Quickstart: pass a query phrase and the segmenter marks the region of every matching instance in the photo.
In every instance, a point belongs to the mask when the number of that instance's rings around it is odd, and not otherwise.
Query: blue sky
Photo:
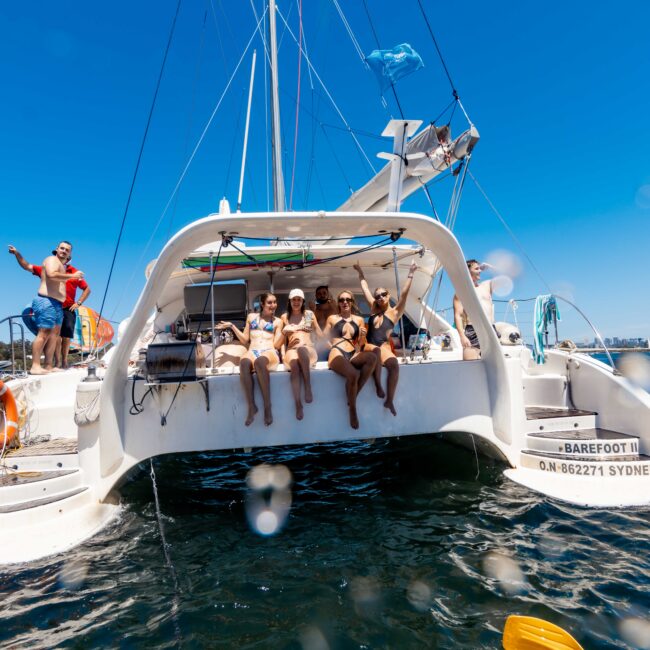
[[[496,249],[510,250],[522,260],[525,272],[515,280],[514,297],[527,298],[550,289],[573,299],[606,336],[650,336],[650,303],[641,264],[650,243],[650,131],[644,122],[650,107],[650,60],[647,43],[650,6],[646,2],[592,3],[435,3],[422,1],[464,106],[481,134],[470,168],[542,275],[542,281],[469,179],[454,230],[468,257],[485,259]],[[0,57],[3,62],[0,164],[0,212],[5,243],[17,246],[30,261],[39,262],[61,238],[74,242],[74,264],[85,271],[93,292],[89,305],[99,308],[176,1],[162,0],[155,3],[4,3],[0,8]],[[181,10],[107,300],[106,315],[118,320],[127,316],[144,283],[144,267],[176,229],[215,210],[223,194],[236,203],[250,52],[245,59],[192,164],[175,202],[161,219],[170,194],[255,26],[248,1],[184,0]],[[369,178],[369,172],[320,87],[312,94],[303,58],[293,209],[334,209]],[[311,60],[346,118],[377,168],[376,154],[391,145],[364,133],[380,133],[391,115],[399,114],[392,96],[388,96],[389,112],[381,106],[376,80],[362,64],[330,0],[304,2],[304,31]],[[359,0],[338,0],[365,54],[376,48],[375,31],[382,49],[407,41],[420,53],[426,66],[395,86],[406,117],[430,121],[452,100],[450,87],[415,1],[367,0],[372,26]],[[267,208],[264,88],[260,40],[255,42],[259,58],[243,210]],[[289,188],[293,165],[297,51],[280,18],[285,179]],[[37,283],[6,252],[0,258],[3,287],[2,314],[18,313],[35,293]],[[588,328],[566,308],[560,335],[580,339],[590,336]],[[278,7],[298,33],[296,0],[279,0]],[[432,189],[438,209],[444,213],[451,185],[442,183]],[[403,209],[432,213],[423,195],[408,200]],[[452,125],[455,133],[466,127],[457,110]],[[439,306],[451,303],[448,289]],[[149,249],[143,251],[160,219]]]

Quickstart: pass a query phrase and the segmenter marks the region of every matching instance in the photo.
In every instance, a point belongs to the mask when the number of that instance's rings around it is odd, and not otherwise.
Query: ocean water
[[[0,569],[0,643],[3,648],[279,648],[311,650],[359,648],[500,648],[503,627],[509,614],[538,616],[562,626],[587,648],[650,648],[650,510],[636,509],[613,511],[575,507],[545,498],[507,480],[502,473],[504,466],[450,445],[431,435],[401,439],[276,449],[163,457],[154,460],[160,512],[158,516],[148,464],[122,490],[124,505],[120,517],[97,536],[68,553],[26,566]],[[251,469],[273,465],[276,488],[251,480]]]

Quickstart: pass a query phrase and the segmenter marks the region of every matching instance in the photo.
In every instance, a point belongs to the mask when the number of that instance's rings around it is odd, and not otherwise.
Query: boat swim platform
[[[584,410],[573,408],[543,407],[541,406],[530,406],[526,408],[526,416],[527,420],[549,419],[554,418],[592,416],[598,414],[593,411]]]
[[[19,457],[42,456],[76,454],[78,450],[77,440],[70,438],[53,438],[49,440],[20,446],[22,447],[6,451],[5,457],[12,458]]]

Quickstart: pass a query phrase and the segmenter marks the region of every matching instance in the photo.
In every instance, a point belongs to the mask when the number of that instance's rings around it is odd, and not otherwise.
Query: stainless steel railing
[[[23,366],[22,371],[26,373],[27,367],[26,365],[27,361],[25,335],[25,329],[22,323],[18,322],[13,322],[17,319],[22,319],[22,314],[12,315],[0,320],[0,325],[8,321],[9,326],[9,332],[11,356],[11,374],[16,374],[16,365],[14,339],[14,328],[18,327],[21,335],[20,339],[22,343],[22,354]]]

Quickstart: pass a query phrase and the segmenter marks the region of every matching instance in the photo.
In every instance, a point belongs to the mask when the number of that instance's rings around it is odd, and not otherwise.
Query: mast
[[[278,212],[285,212],[285,192],[282,168],[281,133],[280,126],[280,116],[278,86],[278,71],[276,25],[276,5],[275,0],[269,0],[269,31],[271,75],[271,100],[272,134],[273,174],[274,198],[274,210]]]

